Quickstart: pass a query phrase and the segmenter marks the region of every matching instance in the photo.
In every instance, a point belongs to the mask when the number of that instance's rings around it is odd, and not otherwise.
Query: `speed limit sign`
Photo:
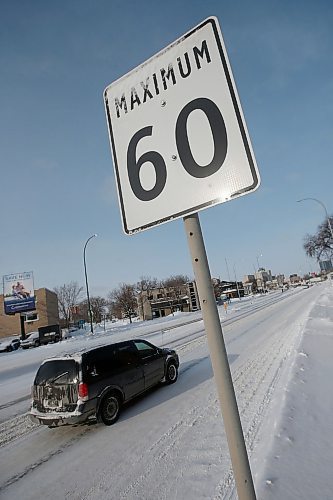
[[[163,50],[107,87],[104,93],[104,99],[114,166],[124,230],[128,235],[230,200],[255,190],[259,184],[259,175],[217,18],[212,17],[207,19]]]

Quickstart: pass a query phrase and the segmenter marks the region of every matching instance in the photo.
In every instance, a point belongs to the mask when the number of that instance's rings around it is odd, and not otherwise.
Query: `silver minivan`
[[[118,419],[120,410],[123,404],[146,391],[150,388],[162,382],[170,384],[176,382],[178,377],[179,359],[177,353],[171,349],[157,347],[145,340],[136,339],[84,350],[75,354],[51,358],[43,361],[37,372],[32,389],[32,401],[30,413],[31,419],[35,422],[53,427],[59,425],[83,423],[90,419],[96,419],[107,425],[111,425]]]

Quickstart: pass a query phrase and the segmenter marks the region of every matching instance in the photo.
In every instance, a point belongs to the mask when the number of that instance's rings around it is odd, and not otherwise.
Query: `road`
[[[177,318],[162,329],[149,324],[136,330],[136,336],[144,336],[158,345],[176,346],[181,362],[180,375],[176,384],[155,389],[124,408],[117,424],[109,428],[99,424],[49,429],[32,424],[27,415],[29,404],[29,387],[42,353],[42,348],[20,353],[11,353],[1,357],[0,428],[1,457],[0,462],[0,499],[24,498],[24,500],[49,497],[53,499],[197,499],[201,498],[218,499],[236,498],[227,445],[213,378],[203,325],[199,312],[192,321],[189,316],[185,324],[177,327]],[[246,301],[230,308],[227,314],[220,307],[220,313],[238,404],[254,477],[259,469],[256,452],[266,425],[273,425],[272,417],[276,412],[276,395],[286,383],[309,310],[318,293],[317,287],[264,296],[260,300]],[[65,347],[49,346],[48,354]],[[121,339],[127,334],[122,331]]]

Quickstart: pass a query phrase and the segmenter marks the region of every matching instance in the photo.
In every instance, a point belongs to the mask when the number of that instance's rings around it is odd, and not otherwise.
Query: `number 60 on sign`
[[[103,92],[124,231],[131,234],[254,191],[259,185],[259,175],[250,141],[217,19],[209,18],[146,62],[107,87]]]

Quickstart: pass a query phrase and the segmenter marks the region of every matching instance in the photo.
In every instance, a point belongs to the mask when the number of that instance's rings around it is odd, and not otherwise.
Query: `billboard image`
[[[13,314],[26,311],[30,311],[35,309],[35,300],[33,280],[33,272],[24,272],[22,273],[12,274],[3,276],[4,313],[7,314]]]

